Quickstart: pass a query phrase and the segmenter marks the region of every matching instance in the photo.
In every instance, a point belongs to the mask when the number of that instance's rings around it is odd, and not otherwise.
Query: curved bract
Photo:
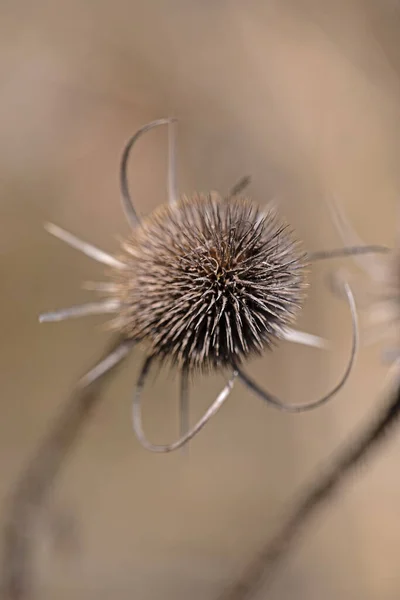
[[[182,447],[198,433],[206,424],[220,409],[228,397],[232,389],[238,373],[234,370],[228,382],[209,408],[194,426],[185,432],[181,432],[181,437],[175,442],[164,445],[157,445],[149,442],[143,430],[141,411],[141,396],[151,365],[153,361],[153,357],[148,357],[145,361],[139,376],[132,405],[132,420],[133,428],[138,440],[144,448],[153,452],[164,453],[168,453],[176,450]],[[185,390],[185,386],[181,386],[181,393]]]
[[[140,222],[129,191],[127,173],[127,167],[130,153],[134,145],[142,135],[154,128],[163,125],[170,125],[176,120],[167,118],[157,120],[143,126],[129,139],[124,149],[121,160],[120,171],[120,185],[122,204],[127,220],[134,229]],[[175,165],[175,150],[173,142],[170,148],[169,181],[169,193],[174,195],[176,194]],[[170,201],[173,201],[174,198],[170,196]]]
[[[339,392],[344,386],[350,375],[354,365],[357,353],[359,342],[357,312],[353,294],[349,285],[345,283],[344,290],[350,309],[352,321],[352,345],[349,359],[344,372],[337,384],[327,393],[323,396],[314,401],[303,404],[290,404],[284,402],[269,392],[264,390],[237,366],[239,379],[247,385],[251,390],[268,403],[285,412],[297,413],[309,411],[325,404]]]

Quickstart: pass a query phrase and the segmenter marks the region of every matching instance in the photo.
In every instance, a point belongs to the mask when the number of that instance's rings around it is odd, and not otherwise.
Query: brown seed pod
[[[125,254],[119,258],[127,268],[115,270],[115,290],[111,295],[119,304],[118,315],[112,324],[128,338],[149,343],[149,353],[182,369],[201,371],[235,366],[255,354],[260,354],[282,337],[284,329],[294,321],[305,297],[305,253],[301,252],[288,227],[280,222],[274,211],[264,214],[248,199],[238,197],[221,198],[216,192],[208,195],[196,194],[189,198],[184,197],[172,205],[161,206],[142,222],[124,245]]]
[[[345,292],[351,311],[353,330],[351,355],[344,373],[336,386],[321,398],[303,405],[285,403],[259,387],[240,367],[243,362],[273,346],[280,338],[321,348],[325,343],[318,337],[290,329],[304,300],[306,283],[305,270],[307,262],[327,257],[330,253],[304,254],[290,229],[272,209],[264,213],[256,204],[240,195],[249,179],[242,179],[224,199],[216,193],[202,194],[179,198],[176,185],[173,119],[160,119],[142,127],[127,143],[122,156],[120,178],[123,208],[133,232],[124,244],[122,253],[117,257],[108,254],[52,224],[47,225],[48,231],[90,257],[111,267],[110,281],[89,285],[104,296],[101,301],[41,315],[40,321],[54,321],[91,314],[109,313],[114,315],[111,325],[131,345],[142,341],[147,347],[147,357],[140,373],[135,392],[132,411],[133,427],[138,438],[144,447],[157,452],[169,452],[182,446],[199,431],[217,411],[228,396],[237,377],[250,389],[264,400],[282,410],[297,412],[312,409],[328,401],[343,387],[353,367],[358,343],[357,319],[353,296],[349,285],[345,286]],[[140,220],[133,206],[127,183],[127,163],[131,149],[139,137],[154,127],[169,124],[170,135],[168,183],[169,205],[160,207],[145,219]],[[142,430],[140,398],[151,364],[157,359],[178,368],[181,374],[181,438],[172,444],[159,446],[149,443]],[[189,431],[187,422],[188,378],[191,372],[230,369],[232,373],[225,387],[203,417]],[[110,364],[115,362],[115,351],[110,356]]]

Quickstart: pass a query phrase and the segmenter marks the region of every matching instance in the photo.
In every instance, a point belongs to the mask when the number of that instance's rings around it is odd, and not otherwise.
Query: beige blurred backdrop
[[[340,243],[322,199],[334,192],[362,236],[369,242],[393,244],[395,208],[399,192],[400,88],[400,9],[396,0],[301,0],[283,1],[173,0],[55,1],[3,0],[0,4],[0,178],[1,344],[0,495],[4,498],[77,379],[100,355],[109,340],[101,317],[39,326],[38,312],[85,301],[92,296],[80,288],[82,280],[101,278],[101,267],[45,233],[41,224],[48,219],[111,252],[118,248],[118,237],[129,233],[119,202],[118,167],[124,141],[141,125],[157,117],[178,116],[179,184],[181,191],[216,189],[225,192],[243,175],[252,175],[251,196],[262,205],[275,198],[309,250],[333,247]],[[364,349],[346,390],[327,406],[309,414],[289,415],[273,411],[238,383],[227,405],[190,446],[189,454],[153,455],[141,449],[130,428],[130,401],[144,351],[139,348],[109,386],[52,492],[49,510],[69,517],[75,525],[67,548],[57,552],[48,518],[37,530],[36,597],[64,599],[214,599],[277,528],[298,489],[379,405],[385,372],[376,347]],[[399,431],[364,468],[360,469],[333,504],[315,519],[268,594],[268,599],[392,599],[400,597],[400,526]],[[312,270],[310,295],[298,327],[332,339],[332,353],[284,344],[248,369],[272,391],[291,401],[312,400],[333,385],[343,370],[350,348],[350,321],[345,305],[330,297],[325,284],[328,263]],[[138,209],[142,215],[166,200],[166,130],[150,132],[134,149],[129,178]],[[177,379],[164,372],[147,386],[145,416],[147,431],[154,441],[165,442],[177,436]],[[192,419],[200,416],[223,384],[222,376],[197,381],[192,391]]]

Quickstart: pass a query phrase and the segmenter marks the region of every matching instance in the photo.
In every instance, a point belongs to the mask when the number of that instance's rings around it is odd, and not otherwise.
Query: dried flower
[[[295,319],[305,297],[305,255],[300,252],[289,230],[279,222],[277,215],[270,212],[264,216],[258,208],[248,200],[238,197],[224,199],[215,193],[184,198],[170,206],[162,206],[145,219],[124,245],[125,256],[120,258],[126,268],[116,270],[110,296],[117,306],[117,316],[112,325],[127,337],[148,342],[149,354],[163,361],[169,360],[180,369],[206,371],[234,366],[255,354],[260,354],[284,335],[284,331]]]
[[[280,339],[321,347],[325,344],[319,337],[290,329],[304,301],[306,284],[305,267],[308,262],[326,257],[329,253],[304,254],[291,231],[272,209],[265,213],[250,200],[240,195],[247,181],[241,182],[224,198],[214,193],[179,198],[176,189],[173,119],[160,119],[142,127],[127,143],[121,160],[121,186],[123,206],[133,232],[117,257],[108,254],[52,224],[47,225],[48,231],[85,254],[109,267],[109,281],[89,286],[103,295],[100,301],[41,315],[40,321],[54,321],[91,314],[111,313],[114,317],[110,325],[121,334],[125,345],[141,342],[148,347],[147,356],[138,379],[132,410],[133,426],[139,440],[148,449],[160,452],[172,451],[182,446],[198,432],[223,403],[229,394],[237,377],[263,399],[283,410],[298,412],[311,409],[327,401],[341,389],[348,377],[354,363],[358,341],[357,320],[353,296],[349,285],[344,286],[353,321],[352,349],[348,365],[338,384],[322,398],[304,405],[287,404],[263,390],[242,371],[241,363],[270,348]],[[182,425],[180,440],[169,445],[159,446],[149,443],[142,430],[140,400],[141,392],[151,365],[156,360],[169,363],[181,371],[181,403],[184,423],[187,419],[188,378],[191,373],[230,369],[232,373],[225,387],[200,421],[189,431]],[[129,194],[126,171],[129,154],[135,142],[147,130],[168,123],[170,131],[169,174],[169,204],[159,208],[143,220],[138,218]]]

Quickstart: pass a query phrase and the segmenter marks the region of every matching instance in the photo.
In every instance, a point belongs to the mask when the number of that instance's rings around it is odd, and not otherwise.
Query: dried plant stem
[[[249,564],[237,581],[220,595],[218,600],[248,600],[253,597],[260,588],[269,585],[280,567],[288,557],[296,542],[311,517],[316,514],[319,509],[339,491],[346,478],[350,476],[355,467],[371,453],[397,423],[400,417],[400,385],[397,380],[397,389],[392,395],[386,406],[368,426],[359,433],[354,435],[351,441],[344,449],[340,449],[331,467],[322,474],[308,487],[299,503],[277,534],[257,555]]]
[[[113,370],[128,354],[130,347],[129,343],[118,340],[107,352],[104,358],[80,380],[72,396],[65,406],[23,471],[10,494],[5,510],[5,525],[3,533],[3,564],[1,588],[3,600],[27,600],[32,594],[33,535],[37,518],[57,477],[60,473],[84,425],[89,419],[100,398],[102,386]]]

